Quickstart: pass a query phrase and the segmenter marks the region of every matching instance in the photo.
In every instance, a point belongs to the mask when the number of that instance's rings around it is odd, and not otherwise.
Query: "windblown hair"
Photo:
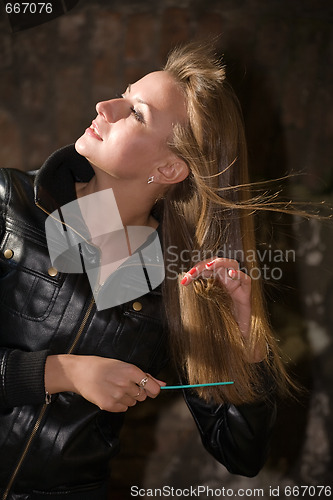
[[[276,387],[283,393],[289,386],[289,379],[282,362],[266,315],[260,279],[252,279],[252,320],[250,338],[244,340],[232,311],[232,301],[225,288],[216,282],[214,278],[199,278],[187,287],[179,285],[184,273],[201,260],[220,254],[221,247],[233,249],[236,257],[242,255],[245,259],[239,264],[249,272],[257,265],[254,258],[255,242],[253,219],[253,212],[264,208],[265,202],[257,197],[251,198],[248,175],[247,150],[242,114],[238,100],[226,79],[224,64],[204,46],[189,44],[172,51],[164,68],[175,80],[184,94],[187,107],[188,119],[186,124],[175,126],[172,140],[169,146],[176,155],[185,161],[189,168],[190,174],[184,181],[172,187],[163,197],[163,239],[166,273],[164,293],[170,336],[170,347],[177,365],[181,367],[183,377],[191,384],[233,381],[233,385],[199,388],[196,392],[204,399],[237,404],[250,402],[262,397],[265,392],[264,381],[269,373]],[[176,248],[179,256],[176,280],[174,262],[171,270],[168,255],[169,248]],[[258,346],[266,354],[260,363],[251,362]],[[184,266],[181,255],[194,256]],[[251,253],[251,259],[246,258]]]

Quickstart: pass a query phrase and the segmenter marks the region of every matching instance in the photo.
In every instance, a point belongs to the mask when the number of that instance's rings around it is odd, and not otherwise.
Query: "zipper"
[[[72,354],[72,353],[76,346],[82,334],[84,328],[87,322],[90,315],[95,302],[94,298],[92,297],[87,310],[82,321],[79,329],[71,346],[67,352],[67,354]]]
[[[33,440],[39,428],[47,407],[48,405],[45,403],[42,408],[33,429],[20,458],[11,477],[6,489],[2,497],[2,500],[6,500],[10,490],[14,482],[19,471],[26,456]]]
[[[24,449],[18,462],[9,481],[5,491],[2,497],[2,500],[6,500],[10,490],[23,463],[30,448],[34,438],[36,434],[39,429],[48,405],[45,403],[42,408],[36,421],[33,429],[26,444]],[[90,302],[87,310],[82,321],[79,329],[71,346],[67,352],[67,354],[71,354],[75,348],[81,336],[85,326],[91,313],[95,301],[93,297]]]
[[[48,404],[45,403],[42,408],[32,430],[28,440],[23,451],[11,476],[7,486],[2,497],[2,500],[6,500],[16,478],[26,457],[28,452],[35,437],[40,427],[41,423],[46,411]],[[72,344],[66,354],[71,354],[79,341],[87,322],[90,315],[95,302],[94,298],[92,298]],[[36,202],[37,206],[46,213],[48,213],[45,209]]]

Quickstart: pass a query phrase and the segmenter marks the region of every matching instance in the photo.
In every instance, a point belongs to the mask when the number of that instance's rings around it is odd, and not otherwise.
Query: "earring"
[[[147,184],[150,184],[154,182],[154,176],[150,176],[147,181]]]

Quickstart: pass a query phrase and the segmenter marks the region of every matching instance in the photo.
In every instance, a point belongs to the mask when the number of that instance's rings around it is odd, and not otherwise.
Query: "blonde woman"
[[[21,499],[61,498],[87,500],[106,498],[109,460],[117,453],[123,416],[129,408],[159,394],[166,382],[155,377],[171,357],[181,385],[205,385],[183,390],[205,446],[230,472],[250,476],[257,474],[264,463],[275,415],[275,393],[285,389],[288,379],[281,364],[265,314],[259,280],[250,279],[252,262],[247,261],[248,250],[255,250],[251,211],[259,205],[252,203],[248,191],[246,148],[241,114],[236,97],[226,81],[224,66],[205,49],[193,44],[172,52],[163,71],[153,72],[127,87],[121,97],[96,104],[97,116],[77,142],[54,153],[35,175],[5,169],[1,171],[1,362],[0,471],[1,499]],[[99,306],[99,292],[133,291],[122,280],[131,278],[129,260],[119,253],[121,238],[133,259],[143,255],[152,235],[158,235],[163,247],[165,278],[162,285],[111,307]],[[76,268],[77,262],[69,257],[76,271],[59,269],[51,258],[45,232],[51,219],[56,219],[56,236],[77,238],[77,258],[82,261],[82,272]],[[146,228],[151,236],[131,247],[134,228]],[[81,215],[80,230],[67,222],[73,202]],[[91,279],[87,262],[98,262],[98,273]],[[220,255],[223,244],[232,249],[236,258]],[[160,258],[154,256],[141,264],[155,266]],[[110,239],[102,223],[113,233]],[[170,262],[170,250],[177,257]],[[228,381],[230,385],[211,385]]]

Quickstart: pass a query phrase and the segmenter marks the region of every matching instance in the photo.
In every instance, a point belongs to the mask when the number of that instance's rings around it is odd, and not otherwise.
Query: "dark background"
[[[333,4],[331,0],[141,0],[88,1],[81,0],[72,10],[54,20],[26,30],[13,33],[1,3],[0,38],[0,166],[24,169],[37,169],[55,149],[73,141],[80,136],[95,115],[95,102],[109,98],[146,73],[161,67],[169,50],[177,43],[193,39],[217,37],[216,50],[225,57],[228,75],[242,103],[249,145],[252,180],[264,180],[279,177],[291,172],[299,174],[285,182],[285,196],[304,200],[309,210],[311,202],[332,201],[333,185],[333,85]],[[198,485],[235,488],[263,488],[269,498],[269,487],[280,487],[280,498],[285,498],[284,486],[332,485],[333,459],[332,408],[333,400],[332,333],[333,319],[332,232],[331,223],[280,217],[267,214],[257,222],[262,248],[296,249],[294,262],[281,263],[284,278],[275,283],[268,279],[267,291],[271,316],[285,357],[291,369],[308,390],[295,402],[281,403],[278,422],[268,463],[258,477],[250,479],[230,475],[203,451],[193,422],[182,400],[175,393],[165,394],[128,412],[128,423],[124,431],[122,452],[113,467],[112,498],[130,499],[130,486],[135,484],[150,488],[168,485],[181,488]]]

